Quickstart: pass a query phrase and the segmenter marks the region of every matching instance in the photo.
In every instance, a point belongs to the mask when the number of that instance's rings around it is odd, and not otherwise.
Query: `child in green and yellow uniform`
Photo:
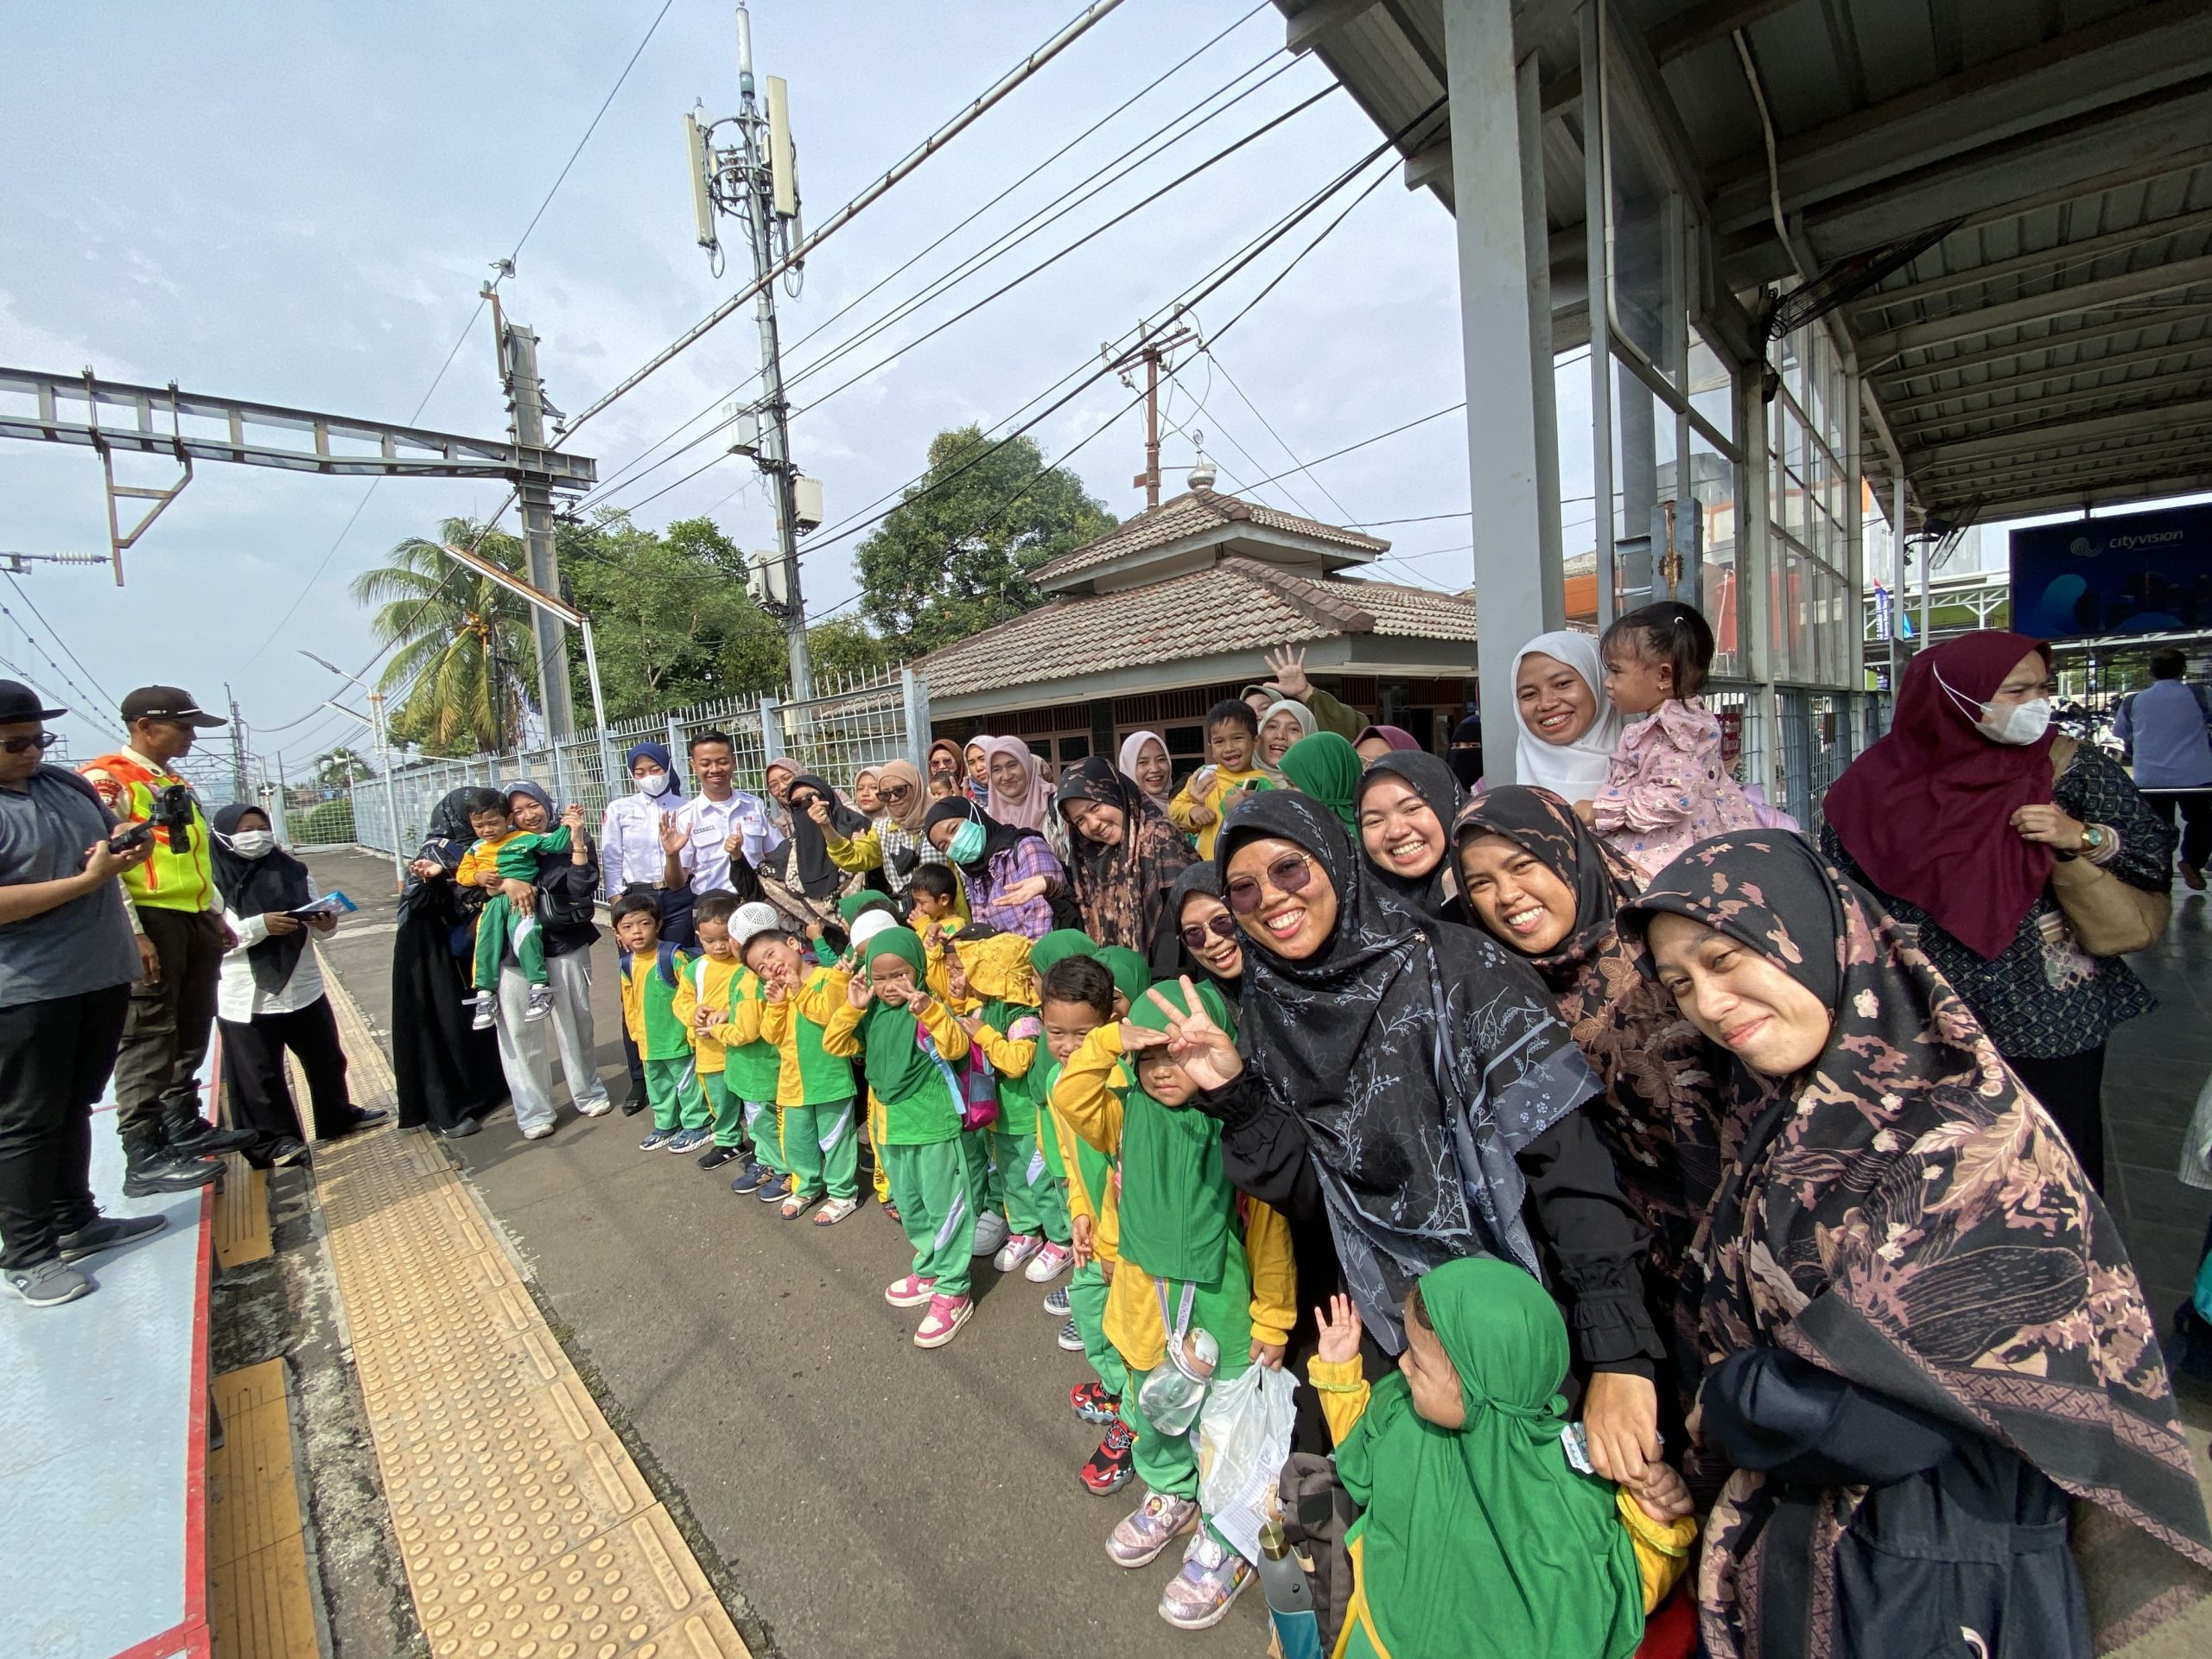
[[[1135,1436],[1120,1413],[1128,1378],[1124,1362],[1104,1334],[1104,1312],[1118,1258],[1118,1187],[1113,1158],[1071,1133],[1067,1122],[1047,1107],[1040,1112],[1042,1128],[1064,1183],[1076,1264],[1067,1291],[1071,1341],[1062,1344],[1084,1351],[1095,1376],[1071,1388],[1070,1400],[1079,1418],[1106,1429],[1102,1441],[1080,1473],[1085,1487],[1103,1496],[1119,1491],[1132,1478]],[[1095,1030],[1112,1021],[1116,988],[1103,963],[1085,953],[1072,951],[1052,963],[1039,989],[1046,1047],[1038,1083],[1039,1103],[1048,1102],[1064,1064]],[[1129,1080],[1117,1067],[1107,1085],[1125,1092]]]
[[[848,976],[836,968],[817,965],[807,944],[764,906],[747,906],[739,914],[737,931],[743,962],[762,982],[766,1003],[760,1035],[779,1050],[780,1057],[776,1098],[782,1155],[792,1176],[793,1189],[782,1203],[783,1217],[794,1220],[826,1197],[814,1224],[831,1225],[852,1214],[858,1205],[858,1138],[855,1118],[856,1088],[850,1063],[823,1050],[823,1029],[845,1002]]]
[[[745,1127],[743,1100],[728,1086],[727,1039],[739,979],[749,973],[739,959],[728,927],[738,904],[734,893],[715,890],[698,896],[692,916],[702,954],[685,967],[672,1011],[692,1031],[696,1071],[711,1114],[711,1144],[697,1161],[702,1168],[713,1169],[743,1157]]]
[[[732,982],[727,1023],[718,1032],[726,1053],[725,1086],[741,1107],[750,1160],[745,1171],[732,1181],[733,1192],[757,1196],[762,1202],[782,1203],[791,1171],[781,1152],[779,1116],[776,1107],[782,1062],[781,1051],[761,1036],[767,1004],[760,976],[743,965],[741,951],[738,971]],[[734,948],[751,931],[781,925],[772,906],[757,902],[734,908],[728,928]],[[716,895],[709,894],[697,901],[702,911]]]
[[[490,1029],[495,1025],[499,971],[510,946],[530,990],[524,1020],[543,1020],[554,1007],[543,932],[534,915],[519,911],[503,892],[493,892],[480,912],[474,931],[471,985],[475,988],[474,1028]],[[565,811],[561,826],[550,833],[528,833],[515,828],[503,795],[488,790],[476,791],[468,803],[469,821],[477,836],[455,872],[454,881],[462,891],[476,887],[486,871],[534,887],[539,875],[539,855],[567,854],[583,824],[582,807],[573,804]]]
[[[969,1041],[945,1004],[926,988],[923,942],[910,929],[894,925],[873,931],[859,949],[865,969],[849,982],[844,1005],[824,1027],[823,1046],[830,1054],[861,1058],[868,1085],[882,1104],[882,1133],[876,1152],[887,1170],[904,1230],[913,1250],[911,1273],[885,1289],[885,1300],[895,1307],[928,1306],[913,1339],[917,1346],[934,1349],[949,1342],[970,1316],[970,1260],[976,1212],[967,1165],[959,1147],[963,1108],[953,1065],[968,1058]]]
[[[1120,1158],[1119,1259],[1109,1287],[1103,1326],[1129,1373],[1121,1409],[1135,1436],[1135,1466],[1150,1491],[1143,1504],[1115,1528],[1108,1554],[1125,1568],[1148,1565],[1178,1536],[1197,1529],[1178,1575],[1167,1584],[1158,1611],[1178,1629],[1216,1624],[1250,1579],[1252,1568],[1202,1521],[1194,1433],[1164,1433],[1146,1419],[1141,1379],[1165,1363],[1187,1375],[1205,1370],[1196,1336],[1210,1332],[1218,1350],[1210,1381],[1230,1382],[1255,1363],[1279,1369],[1294,1315],[1295,1275],[1286,1223],[1267,1205],[1236,1194],[1222,1168],[1219,1124],[1191,1105],[1200,1085],[1169,1050],[1168,1024],[1211,994],[1166,981],[1137,999],[1126,1020],[1097,1027],[1066,1063],[1053,1090],[1052,1109],[1084,1141]],[[1134,1077],[1124,1092],[1113,1087],[1116,1073]]]
[[[681,950],[659,939],[659,907],[649,892],[627,893],[616,899],[610,912],[620,953],[621,999],[626,1027],[643,1063],[654,1127],[640,1142],[640,1150],[689,1150],[704,1141],[710,1113],[697,1078],[690,1026],[676,1012],[675,1002],[689,959]]]
[[[899,923],[897,908],[880,893],[864,888],[839,899],[839,909],[855,960],[863,931]],[[870,1089],[866,1100],[868,1144],[871,1150],[871,1182],[875,1199],[894,1220],[899,1218],[881,1154],[881,1103]],[[863,927],[863,918],[872,914],[881,918]],[[817,956],[823,948],[817,941]]]

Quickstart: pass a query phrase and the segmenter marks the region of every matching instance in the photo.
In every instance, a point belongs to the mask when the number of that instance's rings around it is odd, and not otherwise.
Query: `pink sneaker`
[[[1072,1249],[1046,1241],[1029,1261],[1024,1276],[1032,1282],[1040,1284],[1048,1283],[1065,1269],[1072,1259]]]
[[[916,1332],[913,1340],[916,1346],[925,1349],[934,1349],[948,1344],[969,1319],[972,1312],[972,1304],[967,1296],[933,1295],[930,1299],[928,1313]]]
[[[1192,1529],[1199,1521],[1199,1505],[1195,1499],[1154,1492],[1148,1495],[1141,1506],[1115,1526],[1106,1546],[1110,1559],[1118,1566],[1132,1569],[1150,1564],[1177,1537]]]
[[[1211,1627],[1224,1617],[1230,1605],[1254,1576],[1251,1567],[1239,1555],[1216,1539],[1211,1530],[1202,1528],[1186,1549],[1181,1571],[1166,1587],[1157,1611],[1164,1620],[1179,1630],[1199,1630]]]
[[[1035,1255],[1043,1241],[1036,1235],[1010,1234],[1004,1243],[993,1256],[993,1266],[1000,1273],[1008,1273],[1021,1266]]]
[[[933,1300],[936,1281],[910,1274],[886,1288],[884,1297],[887,1303],[895,1307],[909,1307],[923,1306]]]

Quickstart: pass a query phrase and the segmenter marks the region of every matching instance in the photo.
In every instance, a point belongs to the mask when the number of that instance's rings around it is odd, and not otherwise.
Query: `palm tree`
[[[376,777],[374,766],[365,758],[351,748],[341,746],[317,757],[315,764],[316,781],[321,787],[332,791],[348,786],[359,779]]]
[[[379,644],[397,647],[380,677],[379,688],[389,695],[404,694],[391,716],[391,736],[441,754],[495,751],[519,740],[523,707],[522,688],[535,682],[536,664],[531,620],[526,603],[448,556],[435,542],[411,537],[393,549],[393,563],[363,572],[350,586],[356,601],[379,606],[370,624]],[[518,573],[523,566],[523,544],[513,536],[491,531],[464,518],[442,522],[439,538]]]

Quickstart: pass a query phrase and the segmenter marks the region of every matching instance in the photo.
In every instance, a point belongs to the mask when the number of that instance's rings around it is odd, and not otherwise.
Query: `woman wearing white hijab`
[[[1569,629],[1539,634],[1521,649],[1515,660],[1516,713],[1519,726],[1516,747],[1516,782],[1548,790],[1571,804],[1592,799],[1605,785],[1609,762],[1624,735],[1626,722],[1604,691],[1604,667],[1596,637]]]
[[[1135,782],[1145,795],[1159,803],[1164,810],[1173,792],[1172,758],[1161,734],[1147,729],[1133,733],[1122,743],[1118,755],[1118,771]]]

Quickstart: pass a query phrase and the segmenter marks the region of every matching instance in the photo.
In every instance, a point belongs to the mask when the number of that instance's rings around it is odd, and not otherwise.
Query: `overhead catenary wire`
[[[11,572],[8,576],[10,585],[69,659],[85,676],[93,690],[111,704],[117,701],[69,645],[58,630],[37,607],[35,601]]]

